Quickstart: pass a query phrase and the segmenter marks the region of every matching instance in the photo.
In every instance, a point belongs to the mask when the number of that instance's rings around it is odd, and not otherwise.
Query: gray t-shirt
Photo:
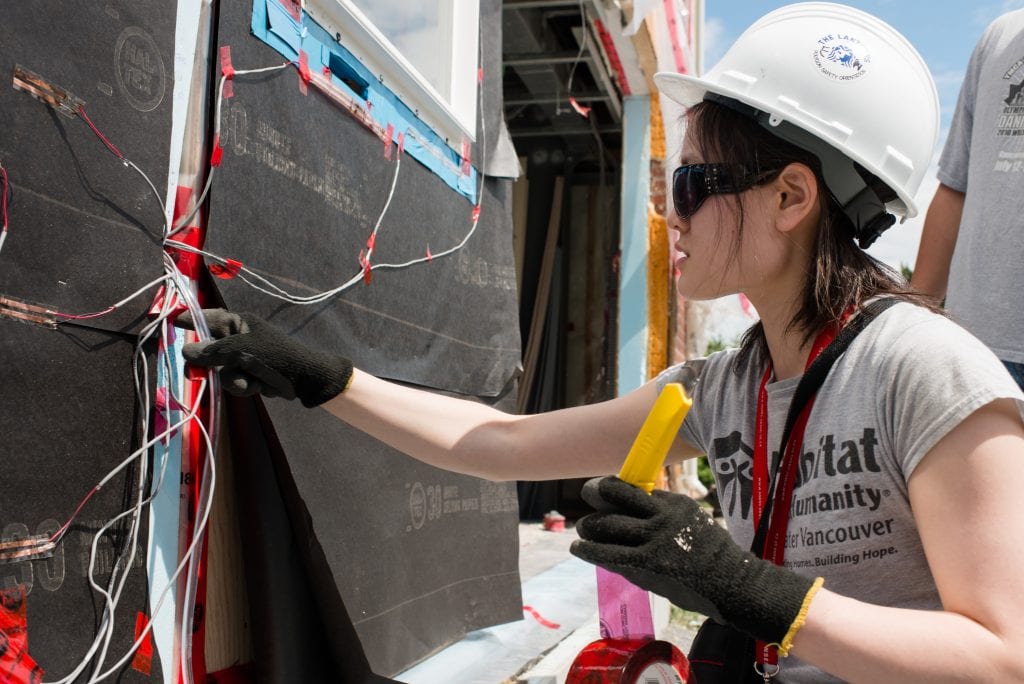
[[[817,394],[805,431],[801,461],[791,505],[784,565],[798,573],[824,577],[826,589],[873,604],[920,609],[941,609],[941,603],[921,543],[909,501],[907,482],[922,458],[947,433],[974,411],[1000,397],[1015,398],[1024,409],[1024,396],[991,350],[950,320],[908,303],[899,303],[884,312],[863,331],[837,361]],[[738,544],[749,549],[754,533],[751,512],[752,460],[757,393],[765,365],[753,361],[739,368],[736,349],[708,356],[694,391],[694,403],[681,429],[682,438],[708,455],[728,529]],[[787,411],[799,377],[768,383],[768,443],[774,471]],[[826,674],[792,657],[783,660],[781,682],[830,681]],[[658,377],[661,385],[677,378],[681,366],[672,367]]]
[[[947,186],[966,194],[960,228],[950,269],[946,305],[952,317],[990,346],[1000,359],[1024,364],[1024,310],[1018,298],[1024,293],[1024,115],[1024,9],[1003,15],[989,26],[972,53],[939,166],[938,179]]]

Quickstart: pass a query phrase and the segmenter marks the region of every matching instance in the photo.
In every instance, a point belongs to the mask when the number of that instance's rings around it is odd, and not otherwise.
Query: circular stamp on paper
[[[426,496],[421,482],[415,482],[410,491],[409,503],[412,527],[415,529],[421,529],[426,519],[427,507]]]
[[[150,111],[158,107],[164,98],[167,80],[165,65],[155,42],[148,33],[138,27],[128,27],[122,32],[117,41],[115,56],[115,62],[118,84],[132,107],[141,112]]]

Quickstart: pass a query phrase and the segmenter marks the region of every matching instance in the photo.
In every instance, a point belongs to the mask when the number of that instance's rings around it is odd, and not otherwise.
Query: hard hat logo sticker
[[[864,45],[857,39],[847,34],[830,34],[818,39],[813,55],[814,61],[820,72],[831,78],[843,81],[849,81],[862,77],[866,72],[871,59]]]

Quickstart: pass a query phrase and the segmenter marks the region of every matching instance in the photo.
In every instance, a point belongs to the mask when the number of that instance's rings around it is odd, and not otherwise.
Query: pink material
[[[213,149],[211,154],[210,165],[215,168],[221,164],[223,153],[223,148],[220,143],[220,137],[218,133],[214,138]]]
[[[471,172],[471,147],[469,142],[467,139],[463,139],[461,146],[461,151],[462,163],[461,167],[462,175],[468,176]]]
[[[308,84],[312,77],[308,63],[308,56],[306,52],[300,49],[298,57],[299,89],[304,96],[308,94]]]
[[[391,161],[393,154],[393,144],[392,140],[394,133],[394,127],[392,123],[388,123],[385,133],[384,146],[384,156],[387,161]]]
[[[756,318],[757,314],[756,314],[750,301],[743,293],[739,293],[738,296],[740,301],[741,307],[745,315],[751,318]]]
[[[594,24],[599,36],[610,64],[618,79],[621,92],[625,96],[631,95],[631,90],[622,64],[612,37],[600,19],[595,19]]]
[[[232,79],[234,78],[235,72],[231,61],[230,46],[225,45],[220,47],[220,61],[222,74],[225,79],[223,90],[223,98],[227,99],[233,96],[233,90]]]
[[[674,8],[674,0],[664,0],[663,5],[666,17],[669,27],[669,32],[676,69],[678,73],[685,74],[689,72],[685,60],[685,55],[679,41],[679,34],[677,28],[678,21],[673,10]],[[689,35],[687,31],[687,40],[689,40]]]
[[[543,529],[554,532],[563,532],[565,529],[565,516],[556,511],[552,511],[544,515],[543,522]]]
[[[167,293],[165,285],[161,285],[156,294],[147,315],[154,316],[159,315],[163,309]],[[172,319],[187,309],[186,304],[178,298],[176,294],[172,294],[173,299],[170,304],[170,314]],[[173,343],[174,337],[174,328],[172,326],[168,328],[168,343]]]
[[[281,0],[281,5],[295,21],[300,22],[301,20],[301,4],[300,0]]]
[[[591,110],[591,108],[583,105],[579,103],[574,97],[570,96],[569,100],[570,104],[575,111],[582,116],[586,118]]]
[[[597,590],[601,637],[605,639],[654,639],[653,619],[648,592],[637,587],[619,575],[599,567],[597,567]]]
[[[222,279],[231,279],[237,276],[243,268],[242,262],[229,258],[224,260],[223,264],[214,263],[209,265],[208,269],[213,276]]]
[[[548,620],[541,616],[537,610],[528,605],[524,605],[523,610],[535,618],[539,624],[550,629],[559,629],[561,625]]]
[[[181,273],[191,280],[198,280],[200,273],[206,268],[199,255],[190,251],[183,251],[171,245],[164,248],[169,254]],[[179,231],[176,238],[178,242],[198,249],[202,247],[203,231],[197,226],[187,226]]]
[[[178,411],[187,412],[187,409],[181,405],[173,396],[169,396],[167,388],[163,387],[158,387],[156,391],[155,404],[153,414],[153,435],[163,435],[169,429],[168,412],[173,411]],[[161,440],[164,445],[168,445],[170,438],[177,434],[177,429],[174,429]]]

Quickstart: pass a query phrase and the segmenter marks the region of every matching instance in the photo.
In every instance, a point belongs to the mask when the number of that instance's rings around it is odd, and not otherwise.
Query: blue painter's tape
[[[399,133],[405,133],[404,151],[433,172],[453,189],[474,204],[477,198],[478,171],[471,165],[469,175],[462,174],[462,158],[441,137],[416,116],[414,112],[386,87],[350,52],[303,12],[301,24],[285,11],[276,0],[253,0],[251,28],[255,36],[290,60],[297,61],[300,49],[307,54],[310,71],[323,74],[326,67],[330,72],[332,83],[358,100],[368,102],[373,119],[386,129],[390,123],[394,128],[393,142],[397,142]]]
[[[270,32],[288,45],[293,54],[297,55],[301,46],[302,26],[280,5],[276,2],[268,2],[265,4],[267,15],[267,22]]]

